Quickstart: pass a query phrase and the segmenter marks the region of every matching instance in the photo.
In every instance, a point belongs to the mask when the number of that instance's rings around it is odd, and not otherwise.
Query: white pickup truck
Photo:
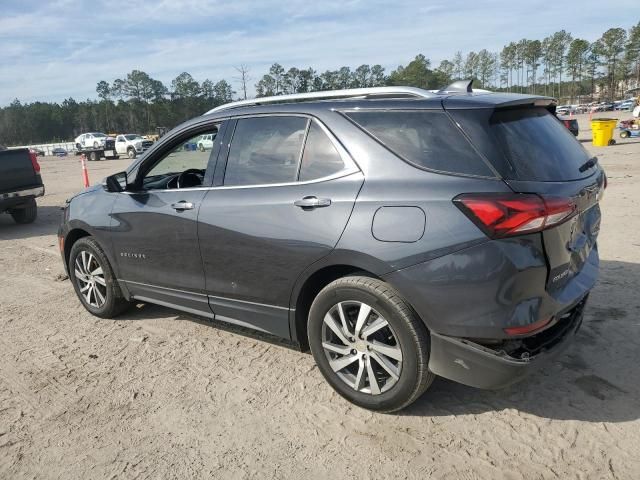
[[[136,134],[124,134],[116,136],[115,147],[118,155],[126,155],[133,160],[138,155],[142,153],[152,146],[153,142],[151,140],[147,140]]]

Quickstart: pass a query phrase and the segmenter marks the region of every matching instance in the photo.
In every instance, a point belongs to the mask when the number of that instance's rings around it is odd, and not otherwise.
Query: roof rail
[[[431,98],[437,96],[433,93],[419,88],[398,86],[387,86],[383,87],[378,87],[347,89],[303,93],[265,97],[239,101],[228,103],[214,108],[204,113],[207,114],[240,107],[280,103],[284,103],[334,99],[361,98]]]

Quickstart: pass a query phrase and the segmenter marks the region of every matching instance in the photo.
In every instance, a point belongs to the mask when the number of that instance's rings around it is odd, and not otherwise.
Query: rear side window
[[[231,143],[224,179],[224,185],[236,186],[249,185],[258,185],[295,182],[297,175],[308,119],[300,117],[271,116],[239,119],[236,126]]]
[[[341,171],[345,168],[345,164],[335,146],[321,128],[316,122],[312,122],[305,145],[300,170],[299,181],[308,181],[325,177],[332,175]]]
[[[442,172],[469,175],[494,177],[493,172],[484,162],[461,132],[445,113],[440,111],[357,111],[344,114],[361,127],[391,151],[408,162],[420,168]]]
[[[476,145],[494,165],[506,179],[530,181],[564,181],[577,180],[591,175],[594,170],[584,166],[591,157],[581,143],[577,141],[567,127],[545,108],[519,108],[494,111],[469,111],[459,110],[451,113]]]

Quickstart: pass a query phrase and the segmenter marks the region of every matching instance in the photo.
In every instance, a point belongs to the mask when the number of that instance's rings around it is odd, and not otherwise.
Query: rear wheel
[[[97,161],[99,158],[98,153],[94,151],[93,151],[89,153],[88,161]]]
[[[82,237],[72,247],[69,259],[69,275],[77,295],[84,307],[92,314],[102,318],[112,318],[121,313],[132,304],[124,298],[108,260],[99,244],[91,237]]]
[[[23,206],[19,208],[11,209],[9,212],[16,223],[21,224],[25,224],[32,223],[37,217],[37,207],[36,200],[32,198]]]
[[[367,277],[353,276],[339,279],[331,283],[320,292],[312,304],[309,316],[308,339],[313,356],[323,376],[338,393],[351,402],[364,408],[385,412],[397,411],[414,402],[428,387],[435,377],[427,368],[429,357],[429,338],[427,330],[411,308],[392,287],[382,281]]]

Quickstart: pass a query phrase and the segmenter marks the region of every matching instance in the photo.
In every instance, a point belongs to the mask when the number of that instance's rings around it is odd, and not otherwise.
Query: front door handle
[[[182,201],[178,201],[180,202],[174,203],[170,206],[177,211],[191,210],[194,209],[194,204],[190,202]]]
[[[295,201],[294,205],[303,209],[312,209],[316,208],[327,207],[331,205],[331,200],[327,198],[318,198],[314,196],[305,196],[304,198]]]

